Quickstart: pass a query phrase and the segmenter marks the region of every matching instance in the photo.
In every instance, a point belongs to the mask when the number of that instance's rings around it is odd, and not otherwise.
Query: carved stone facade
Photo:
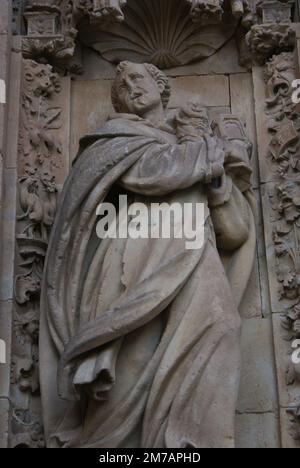
[[[272,235],[276,260],[276,273],[279,286],[278,295],[282,304],[283,313],[282,326],[287,333],[284,338],[292,344],[287,357],[288,364],[286,370],[286,386],[294,386],[300,397],[299,374],[299,366],[292,362],[291,355],[294,350],[294,340],[299,338],[299,298],[299,230],[298,219],[300,215],[297,197],[299,196],[299,169],[300,117],[295,104],[292,100],[293,89],[293,82],[296,78],[296,68],[294,55],[290,53],[283,53],[275,56],[266,64],[265,71],[266,93],[266,110],[269,133],[271,137],[268,156],[271,161],[275,182],[274,189],[269,192],[269,200],[273,218]],[[299,408],[300,400],[291,400],[287,411],[291,418],[291,433],[295,440],[299,440],[300,432]]]
[[[19,164],[19,171],[17,231],[18,263],[16,270],[14,287],[16,304],[14,327],[11,383],[16,399],[25,403],[27,397],[22,394],[39,395],[39,364],[38,351],[40,310],[39,305],[44,262],[47,250],[50,229],[54,221],[57,199],[56,172],[62,169],[62,143],[56,132],[62,127],[61,85],[59,76],[53,72],[51,66],[24,59],[21,104],[18,160]],[[42,428],[41,415],[36,416],[36,422],[26,422],[26,431],[21,421],[27,421],[28,416],[32,417],[30,410],[22,405],[21,409],[15,408],[13,414],[14,424],[12,446],[42,444],[42,429],[37,430],[38,440],[34,440],[32,431],[36,431],[37,425]],[[27,441],[29,428],[34,441]],[[25,431],[20,440],[19,432],[23,433],[22,427]]]
[[[112,110],[110,92],[117,64],[121,61],[148,62],[164,70],[171,84],[172,92],[169,107],[174,112],[195,96],[207,107],[209,121],[220,121],[220,115],[235,114],[246,121],[246,130],[253,144],[253,184],[258,208],[257,223],[257,257],[248,292],[242,301],[242,373],[240,395],[236,413],[237,447],[300,447],[300,368],[292,359],[296,339],[300,339],[300,175],[300,127],[299,106],[292,101],[293,81],[299,77],[300,36],[293,1],[267,0],[79,0],[0,0],[0,85],[5,85],[5,98],[0,99],[0,187],[1,227],[0,340],[5,340],[7,365],[0,364],[0,447],[45,447],[39,375],[39,347],[40,299],[46,254],[62,188],[76,154],[80,137],[103,126]]]

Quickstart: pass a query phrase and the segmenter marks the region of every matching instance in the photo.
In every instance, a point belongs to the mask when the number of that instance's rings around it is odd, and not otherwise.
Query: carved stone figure
[[[223,116],[212,125],[204,107],[195,102],[188,103],[181,109],[168,113],[167,106],[171,90],[166,76],[153,65],[124,62],[117,67],[117,75],[112,90],[112,99],[116,112],[101,129],[81,139],[81,147],[63,191],[48,251],[42,290],[40,344],[40,374],[47,447],[142,447],[146,448],[234,447],[234,422],[240,370],[240,319],[238,308],[247,286],[255,254],[255,230],[249,161],[251,146],[238,119],[231,115]],[[149,206],[152,202],[203,203],[205,207],[205,240],[201,249],[186,250],[185,238],[155,239],[100,239],[96,237],[97,207],[103,201],[115,202],[119,194],[127,194],[130,200],[139,201]]]

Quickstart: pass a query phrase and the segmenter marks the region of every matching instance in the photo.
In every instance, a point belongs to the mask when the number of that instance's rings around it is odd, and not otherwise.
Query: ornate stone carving
[[[127,0],[29,0],[26,7],[25,16],[27,24],[27,35],[23,40],[23,54],[25,58],[32,59],[39,62],[48,63],[62,69],[69,69],[74,72],[81,72],[81,65],[73,61],[78,30],[78,24],[82,18],[87,17],[92,24],[103,24],[123,21],[123,14],[122,9]]]
[[[186,64],[192,61],[210,56],[224,44],[235,32],[236,20],[228,18],[222,24],[216,25],[206,24],[202,25],[197,22],[192,22],[189,15],[191,5],[181,0],[130,0],[125,10],[125,21],[120,24],[97,26],[93,27],[88,21],[81,25],[80,36],[83,42],[99,51],[106,60],[116,62],[129,59],[139,63],[150,62],[162,68],[168,68]]]
[[[289,25],[283,24],[274,25],[270,24],[265,25],[261,24],[262,25],[254,25],[251,29],[247,36],[247,41],[254,58],[259,64],[263,64],[274,54],[278,54],[284,51],[292,51],[295,45],[295,32]]]
[[[300,141],[300,115],[296,111],[296,107],[291,98],[293,89],[291,85],[295,75],[294,54],[283,53],[278,56],[274,56],[266,65],[265,74],[267,97],[267,112],[269,119],[269,131],[272,136],[269,148],[269,156],[273,162],[277,176],[278,183],[275,191],[271,196],[270,200],[277,218],[273,230],[273,239],[277,261],[276,266],[277,276],[280,286],[279,291],[280,297],[290,304],[286,310],[282,323],[283,327],[288,331],[288,339],[300,338],[300,251],[299,247],[300,237],[300,227],[299,223],[300,215],[300,161],[299,157]],[[289,358],[290,363],[286,373],[288,385],[296,384],[300,377],[299,370]],[[294,424],[293,435],[299,434],[299,414],[298,410],[292,409],[288,412],[294,416]]]
[[[91,0],[90,2],[86,1],[86,10],[92,23],[100,23],[107,22],[112,23],[117,22],[121,22],[124,20],[124,16],[123,9],[127,2],[127,0]]]
[[[300,439],[300,404],[299,407],[295,408],[290,408],[287,412],[290,416],[291,425],[289,430],[290,434],[294,439],[294,440],[299,441]]]
[[[24,14],[27,25],[27,35],[23,39],[23,54],[25,58],[32,59],[44,63],[48,63],[62,69],[78,69],[79,65],[72,62],[75,50],[75,44],[77,33],[77,22],[81,16],[85,14],[88,2],[82,2],[82,0],[49,0],[41,1],[29,0]]]
[[[41,423],[41,419],[39,415],[33,413],[23,409],[14,409],[12,416],[12,431],[11,448],[44,448],[45,444],[44,440],[43,429]]]
[[[143,0],[85,0],[30,0],[27,5],[25,16],[27,23],[27,35],[23,41],[23,49],[24,57],[45,63],[49,63],[63,69],[68,69],[76,73],[81,71],[81,64],[76,62],[74,56],[77,33],[80,28],[83,42],[94,45],[108,60],[117,61],[130,58],[136,61],[148,61],[162,67],[181,65],[197,59],[205,58],[215,52],[228,39],[233,20],[242,18],[242,23],[247,27],[253,23],[252,12],[247,0],[231,0],[229,8],[223,6],[223,0]],[[155,27],[160,23],[164,24],[164,30],[168,24],[167,35],[160,33],[161,28]],[[135,28],[139,24],[139,31]],[[108,46],[109,41],[113,42]]]
[[[294,2],[293,1],[284,3],[278,0],[265,0],[258,4],[257,10],[262,23],[253,25],[246,38],[247,43],[251,51],[254,60],[260,64],[263,64],[275,54],[277,55],[282,52],[294,50],[295,42],[295,31],[290,27],[291,19],[291,9]]]
[[[202,24],[213,24],[220,23],[224,12],[222,7],[223,5],[223,0],[187,0],[187,2],[191,4],[190,14],[193,21],[198,22]]]
[[[61,108],[59,105],[59,98],[61,89],[59,76],[53,72],[50,65],[42,65],[30,60],[24,60],[24,85],[22,99],[22,125],[20,133],[20,143],[19,147],[20,151],[21,173],[24,175],[34,176],[38,173],[41,180],[49,192],[55,190],[53,183],[53,172],[62,165],[62,150],[60,141],[57,140],[56,131],[62,126],[61,115]]]
[[[39,298],[44,258],[46,253],[50,228],[53,222],[56,206],[56,188],[54,171],[61,166],[61,145],[54,132],[61,127],[61,109],[52,98],[57,95],[58,99],[61,90],[58,75],[54,74],[50,66],[40,64],[27,59],[24,63],[24,73],[22,103],[22,121],[19,142],[19,160],[21,176],[19,182],[20,205],[19,226],[17,237],[20,255],[22,259],[20,266],[23,272],[17,275],[15,285],[16,300],[21,306]]]
[[[253,25],[255,12],[251,9],[247,0],[231,0],[229,9],[223,5],[223,0],[125,0],[31,0],[27,5],[25,16],[27,23],[27,35],[23,41],[24,57],[51,64],[61,68],[68,68],[74,72],[81,72],[81,65],[73,60],[78,29],[80,29],[83,42],[96,48],[107,60],[114,61],[133,59],[140,62],[148,61],[162,67],[168,67],[185,64],[196,59],[205,58],[213,53],[230,37],[228,18],[242,18],[242,24],[246,29],[253,26],[247,37],[247,42],[256,61],[263,63],[273,55],[293,48],[295,39],[293,30],[289,26],[293,1],[284,3],[278,0],[265,0],[258,4],[257,11],[260,24]],[[160,22],[168,27],[166,35],[159,34],[161,29],[156,27]],[[181,23],[180,34],[178,27]]]
[[[55,134],[61,125],[61,110],[54,97],[58,99],[61,89],[58,75],[54,73],[49,65],[42,65],[30,60],[25,60],[22,101],[22,118],[19,141],[19,161],[21,176],[19,180],[19,199],[20,213],[18,217],[18,226],[17,239],[20,257],[19,270],[15,282],[15,295],[16,301],[21,307],[17,322],[17,329],[22,333],[34,343],[36,339],[39,317],[39,300],[44,261],[47,249],[50,229],[53,223],[56,209],[56,195],[55,170],[61,167],[61,145]],[[38,386],[36,369],[37,361],[31,353],[21,370],[17,371],[19,376],[16,380],[25,392],[27,388],[35,392]],[[24,380],[28,380],[30,374],[30,383],[25,385]]]
[[[18,357],[12,364],[12,376],[11,380],[12,384],[17,384],[19,388],[22,392],[26,392],[30,391],[33,395],[39,391],[39,378],[38,371],[39,373],[38,364],[38,350],[37,346],[33,348],[32,355],[28,358],[22,358]]]
[[[40,310],[40,296],[44,262],[48,246],[50,230],[54,221],[57,193],[56,174],[62,166],[62,148],[58,134],[62,124],[61,116],[62,110],[60,106],[61,92],[60,77],[52,71],[51,65],[43,65],[31,60],[23,60],[23,67],[21,118],[19,137],[19,210],[17,227],[18,263],[15,281],[15,293],[16,307],[14,319],[14,333],[11,380],[14,395],[19,404],[22,399],[21,394],[30,393],[39,401],[39,368],[38,345]],[[28,404],[28,398],[24,397],[22,410],[15,411],[12,424],[12,446],[43,447],[42,426],[31,413]]]
[[[204,25],[207,24],[213,24],[220,23],[222,20],[224,12],[224,0],[185,0],[192,5],[191,6],[190,15],[194,21],[198,22]],[[239,18],[249,15],[250,11],[248,1],[244,0],[230,0],[230,9],[234,17]]]

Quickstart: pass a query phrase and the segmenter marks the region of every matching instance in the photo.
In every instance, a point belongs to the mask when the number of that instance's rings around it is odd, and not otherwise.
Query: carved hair
[[[161,71],[157,67],[152,64],[144,63],[143,65],[148,72],[156,82],[158,85],[163,83],[164,88],[161,94],[161,98],[164,109],[167,107],[170,97],[171,93],[171,89],[168,77]],[[113,106],[116,112],[121,112],[122,110],[120,105],[118,92],[116,86],[117,77],[131,65],[131,62],[127,61],[122,61],[118,66],[116,70],[117,76],[113,84],[112,88],[111,97]]]

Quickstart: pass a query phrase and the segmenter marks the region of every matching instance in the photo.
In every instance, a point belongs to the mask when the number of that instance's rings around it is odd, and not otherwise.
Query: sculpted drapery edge
[[[158,447],[226,447],[234,445],[234,418],[240,367],[240,320],[237,309],[244,292],[251,272],[255,248],[255,233],[247,146],[237,142],[228,142],[212,134],[203,134],[195,138],[192,113],[188,118],[188,135],[180,142],[175,116],[151,119],[151,110],[164,111],[155,93],[163,94],[167,85],[159,71],[154,74],[144,65],[128,64],[119,70],[117,81],[123,79],[127,87],[127,95],[119,98],[129,115],[118,114],[98,132],[84,140],[82,148],[64,188],[47,258],[42,296],[42,315],[40,349],[42,398],[48,446],[122,447],[127,446]],[[206,203],[205,243],[202,249],[189,251],[184,248],[184,239],[152,239],[101,241],[95,239],[96,207],[116,188],[124,189],[147,204],[156,196],[164,201],[194,201]],[[223,163],[226,167],[220,187],[214,189],[208,182],[220,176]],[[215,242],[221,247],[227,278]],[[138,74],[142,78],[136,83],[130,75]]]

